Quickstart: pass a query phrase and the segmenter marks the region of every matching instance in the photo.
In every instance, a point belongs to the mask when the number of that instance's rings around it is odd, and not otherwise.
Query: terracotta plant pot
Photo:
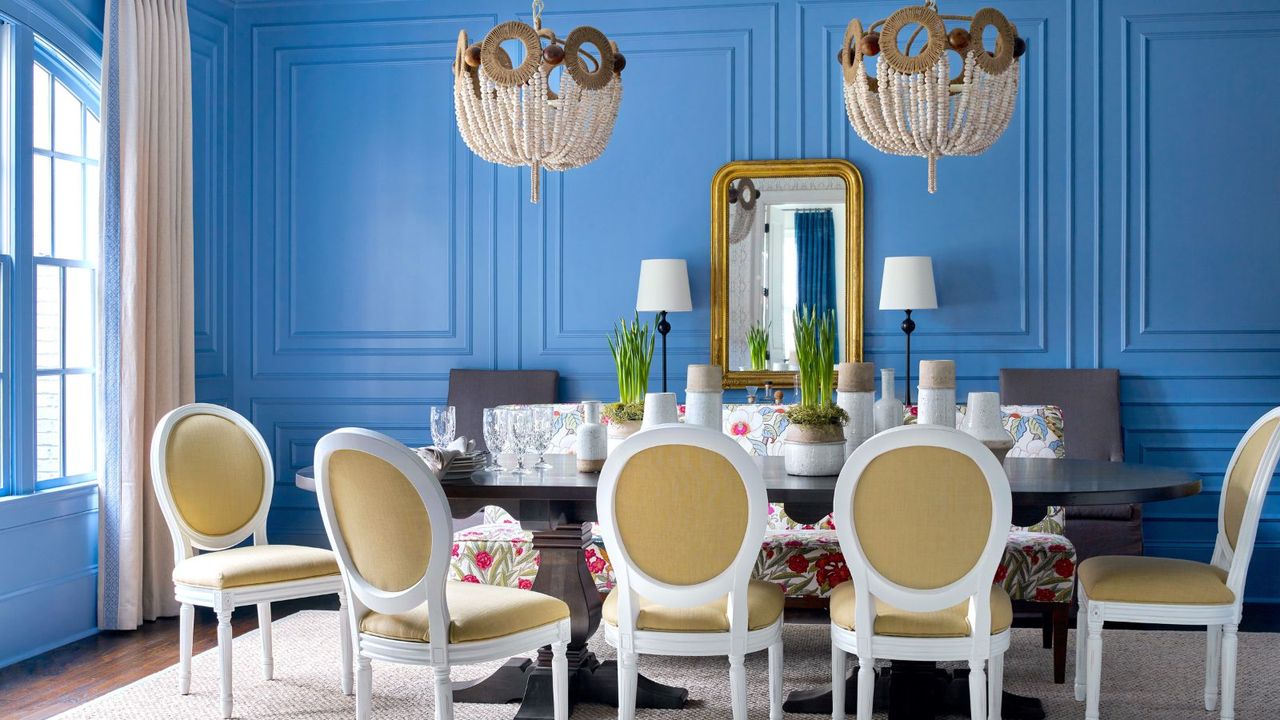
[[[842,468],[845,458],[845,441],[843,428],[838,425],[802,425],[790,424],[784,435],[783,442],[784,466],[788,474],[806,476],[824,476],[837,475]]]

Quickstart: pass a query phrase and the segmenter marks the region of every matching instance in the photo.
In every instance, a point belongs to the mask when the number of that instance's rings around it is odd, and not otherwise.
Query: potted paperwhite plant
[[[836,316],[833,310],[822,313],[799,307],[794,313],[795,354],[799,369],[799,404],[787,411],[788,427],[784,436],[784,462],[787,473],[794,475],[822,476],[839,474],[844,461],[845,441],[843,427],[849,419],[847,413],[833,402],[836,331]]]
[[[747,338],[750,354],[751,370],[767,370],[769,333],[765,326],[756,324],[748,330]]]
[[[623,318],[615,324],[613,336],[606,336],[615,364],[617,374],[619,401],[606,406],[603,413],[608,422],[610,446],[614,446],[640,429],[644,415],[644,401],[647,391],[656,334],[649,323],[641,324],[637,314],[630,324]]]

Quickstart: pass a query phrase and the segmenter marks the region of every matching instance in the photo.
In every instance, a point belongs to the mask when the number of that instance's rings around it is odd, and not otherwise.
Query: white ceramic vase
[[[968,394],[966,411],[959,425],[959,429],[981,441],[1002,461],[1014,445],[1014,439],[1004,426],[999,394],[995,392],[972,392]]]
[[[608,445],[607,429],[601,422],[601,403],[597,401],[585,401],[583,405],[583,423],[579,425],[575,432],[575,447],[577,468],[579,472],[596,473],[601,470],[607,457]]]
[[[686,401],[685,420],[686,424],[704,427],[715,430],[722,430],[723,391],[699,391],[687,390],[686,395]]]
[[[875,401],[873,392],[851,392],[837,391],[837,405],[846,411],[849,416],[849,421],[844,430],[846,445],[846,456],[868,439],[875,433],[875,424],[874,409]]]
[[[904,407],[902,402],[896,399],[895,392],[895,378],[894,369],[884,367],[881,371],[881,399],[874,404],[874,431],[878,433],[902,425],[904,418]]]
[[[661,392],[657,393],[646,393],[642,429],[662,424],[675,423],[679,421],[676,394],[672,392]]]
[[[918,412],[917,423],[923,425],[943,425],[951,428],[956,426],[956,388],[934,388],[918,387]]]
[[[956,427],[956,374],[954,360],[924,360],[920,362],[917,424],[941,425],[951,428]]]

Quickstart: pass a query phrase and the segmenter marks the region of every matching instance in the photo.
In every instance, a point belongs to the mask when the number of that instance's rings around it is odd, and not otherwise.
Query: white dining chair
[[[618,650],[618,718],[629,720],[635,716],[639,655],[728,656],[732,718],[744,720],[747,716],[746,654],[768,649],[770,719],[781,720],[783,656],[782,633],[783,592],[777,585],[750,579],[765,533],[768,510],[766,491],[759,467],[733,439],[715,430],[674,424],[651,427],[628,438],[609,454],[599,479],[596,508],[617,581],[601,609],[606,641]]]
[[[1012,511],[1010,485],[999,461],[983,444],[963,432],[943,426],[906,426],[882,432],[859,446],[846,462],[837,481],[834,498],[834,525],[852,578],[832,591],[831,604],[833,719],[844,719],[847,653],[858,656],[856,720],[872,720],[876,660],[937,661],[968,661],[971,718],[1000,718],[1004,654],[1009,645],[1012,613],[1009,595],[991,580],[1004,550]]]
[[[274,483],[272,462],[264,440],[251,423],[233,411],[218,405],[195,403],[175,409],[160,419],[151,446],[152,481],[158,502],[171,534],[176,564],[172,576],[180,609],[179,693],[186,695],[190,690],[194,606],[208,607],[216,611],[220,672],[220,698],[223,718],[232,716],[232,615],[236,606],[257,605],[264,679],[273,679],[271,602],[337,593],[341,607],[346,601],[335,554],[313,547],[267,544],[266,527]],[[340,611],[341,683],[343,692],[350,695],[352,683],[350,635],[345,624],[346,613]],[[252,545],[236,547],[251,536]]]
[[[1208,712],[1217,708],[1221,682],[1221,719],[1232,720],[1235,716],[1235,702],[1238,632],[1247,574],[1263,507],[1280,454],[1280,406],[1266,413],[1249,428],[1236,448],[1228,466],[1221,495],[1215,548],[1210,564],[1170,558],[1119,556],[1094,557],[1083,562],[1077,570],[1079,602],[1075,696],[1086,703],[1086,719],[1099,720],[1104,622],[1109,621],[1177,625],[1205,625],[1207,630],[1204,706]]]
[[[453,719],[451,666],[504,659],[549,645],[552,649],[553,713],[556,720],[568,719],[567,644],[570,638],[570,611],[563,601],[534,591],[447,581],[450,567],[452,520],[448,502],[436,476],[417,453],[392,438],[370,430],[346,427],[322,437],[315,452],[316,485],[325,529],[336,554],[350,602],[348,610],[356,651],[356,713],[358,720],[367,720],[372,710],[372,660],[433,667],[436,720]]]

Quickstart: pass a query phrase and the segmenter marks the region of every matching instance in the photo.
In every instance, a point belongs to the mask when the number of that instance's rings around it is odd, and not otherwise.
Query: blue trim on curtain
[[[119,601],[121,582],[120,544],[121,528],[120,405],[121,224],[120,215],[120,173],[121,169],[118,24],[119,0],[109,0],[106,64],[104,70],[102,123],[105,135],[102,162],[103,243],[102,258],[103,353],[102,364],[103,394],[103,445],[102,506],[103,538],[100,563],[104,630],[119,626]],[[125,629],[134,629],[130,623]]]
[[[835,308],[834,245],[834,219],[831,209],[797,211],[794,218],[797,253],[797,301],[799,306],[809,308],[821,313]]]

